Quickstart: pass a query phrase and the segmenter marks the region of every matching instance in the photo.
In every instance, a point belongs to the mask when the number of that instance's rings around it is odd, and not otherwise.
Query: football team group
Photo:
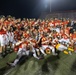
[[[68,54],[72,55],[72,52],[76,52],[76,24],[75,26],[76,22],[76,21],[71,21],[73,20],[63,18],[59,19],[58,18],[42,19],[44,20],[40,19],[24,19],[26,18],[22,19],[20,18],[16,19],[15,17],[10,16],[4,17],[6,16],[1,16],[0,19],[0,56],[2,60],[8,53],[15,52],[17,53],[17,56],[13,63],[7,63],[12,66],[16,66],[20,59],[22,59],[27,56],[32,56],[37,59],[41,59],[45,57],[46,55],[51,54],[55,56],[59,57],[59,53],[62,52],[66,54]],[[9,47],[9,51],[8,49]]]

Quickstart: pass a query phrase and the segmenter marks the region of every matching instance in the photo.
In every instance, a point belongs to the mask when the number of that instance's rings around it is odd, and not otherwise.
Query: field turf
[[[9,62],[13,61],[15,59],[16,55],[16,53],[13,53],[9,54],[4,58],[0,58],[0,75],[76,75],[76,54],[74,53],[71,55],[66,55],[61,52],[60,54],[60,58],[59,60],[56,56],[48,55],[43,59],[42,60],[38,60],[32,57],[27,59],[22,65],[18,65],[18,66],[12,68],[7,65],[6,63]]]

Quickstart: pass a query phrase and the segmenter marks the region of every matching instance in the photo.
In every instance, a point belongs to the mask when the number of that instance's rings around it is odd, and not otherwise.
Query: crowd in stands
[[[63,18],[59,19],[58,18],[42,19],[44,20],[40,19],[25,19],[27,18],[22,19],[20,18],[16,19],[15,17],[10,16],[4,17],[6,16],[1,16],[0,19],[0,57],[3,57],[8,53],[12,51],[17,52],[17,56],[18,56],[15,61],[10,65],[16,65],[19,60],[23,55],[27,55],[27,56],[31,55],[37,59],[41,59],[44,55],[44,58],[47,54],[58,55],[57,51],[64,52],[66,54],[70,54],[71,56],[72,52],[76,52],[76,21],[71,21],[73,20]],[[11,49],[9,50],[8,51],[8,46]]]

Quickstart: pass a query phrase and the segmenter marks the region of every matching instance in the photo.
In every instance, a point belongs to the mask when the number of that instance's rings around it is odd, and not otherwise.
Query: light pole
[[[51,6],[52,8],[52,2],[56,0],[43,0],[44,2],[45,7],[46,9],[49,5],[49,12],[53,11],[52,10]]]
[[[50,4],[50,13],[51,11],[51,0],[49,0]]]
[[[45,2],[46,8],[49,4],[49,10],[51,13],[51,4],[52,0],[45,0]]]

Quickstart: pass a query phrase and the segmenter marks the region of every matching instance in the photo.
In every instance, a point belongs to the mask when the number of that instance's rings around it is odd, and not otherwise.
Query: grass
[[[19,65],[11,70],[9,68],[6,64],[6,63],[11,61],[15,59],[16,55],[16,53],[12,53],[8,55],[4,58],[2,59],[0,59],[0,75],[2,75],[8,71],[9,69],[10,72],[6,75],[76,75],[76,54],[74,53],[71,55],[66,55],[62,53],[60,53],[60,58],[59,60],[56,56],[48,55],[44,58],[46,59],[38,60],[32,57],[27,60],[24,64],[20,65]]]

